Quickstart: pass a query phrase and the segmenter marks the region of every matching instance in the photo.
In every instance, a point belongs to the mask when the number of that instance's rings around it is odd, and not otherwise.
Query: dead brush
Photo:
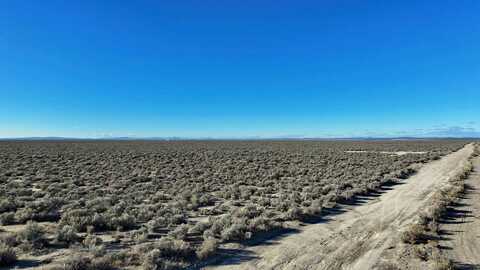
[[[426,229],[424,225],[418,224],[412,224],[407,230],[402,233],[401,238],[402,242],[409,244],[418,244],[426,241],[427,240]]]
[[[432,259],[433,263],[432,266],[434,270],[452,270],[456,269],[454,264],[453,261],[443,255],[438,249],[434,249],[432,252]]]
[[[434,254],[436,249],[437,249],[437,242],[433,241],[430,241],[426,244],[422,245],[418,245],[414,246],[413,251],[413,253],[415,256],[423,261],[427,261],[431,259],[432,258],[432,254]]]

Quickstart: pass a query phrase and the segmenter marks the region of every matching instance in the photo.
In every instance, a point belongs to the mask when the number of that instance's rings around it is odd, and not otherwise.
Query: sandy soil
[[[466,147],[441,159],[425,165],[420,169],[418,173],[399,185],[386,189],[380,194],[358,199],[356,205],[341,207],[338,214],[332,215],[326,220],[298,228],[298,232],[274,238],[255,246],[251,246],[231,251],[227,258],[217,261],[215,265],[204,267],[204,269],[239,269],[243,270],[252,269],[375,269],[378,264],[382,262],[382,254],[389,249],[394,249],[399,243],[399,236],[414,220],[437,188],[446,183],[448,179],[459,165],[466,161],[473,151],[473,144]]]
[[[347,153],[371,153],[388,154],[401,156],[405,155],[410,154],[420,155],[423,154],[427,154],[427,152],[404,151],[390,152],[384,151],[378,152],[372,151],[356,150],[354,151],[344,151]]]
[[[454,261],[464,269],[480,269],[480,157],[473,160],[474,167],[474,171],[465,182],[467,187],[464,197],[454,207],[450,209],[448,218],[443,223],[441,227],[446,236],[446,241],[442,241],[440,245],[444,246],[444,251],[448,257]]]

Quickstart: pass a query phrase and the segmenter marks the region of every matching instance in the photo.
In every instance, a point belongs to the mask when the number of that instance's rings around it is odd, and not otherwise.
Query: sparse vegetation
[[[259,234],[281,228],[286,221],[302,221],[312,217],[318,217],[338,203],[352,202],[359,195],[374,191],[384,185],[395,183],[414,173],[419,164],[428,162],[462,147],[467,142],[459,140],[440,141],[376,142],[308,142],[279,141],[259,142],[204,142],[200,141],[182,142],[0,142],[0,224],[5,225],[26,226],[13,237],[2,231],[0,236],[9,240],[2,249],[28,253],[38,250],[48,253],[59,247],[81,248],[89,252],[89,256],[75,256],[66,262],[63,269],[107,269],[111,267],[135,265],[147,269],[173,269],[186,266],[212,256],[223,243],[248,240]],[[405,242],[418,242],[421,238],[421,234],[406,235]],[[119,251],[109,251],[107,247],[114,242],[125,249]],[[426,153],[398,155],[391,152],[412,151]],[[449,191],[440,196],[456,196]]]
[[[402,235],[402,240],[404,243],[413,244],[418,244],[423,242],[427,240],[426,237],[425,230],[424,226],[423,226],[419,224],[412,224]]]
[[[44,236],[44,231],[40,225],[38,223],[29,221],[26,226],[24,230],[23,230],[17,234],[17,241],[24,245],[26,247],[30,249],[39,249],[44,247],[47,241]]]
[[[80,255],[77,254],[66,259],[66,260],[61,267],[54,267],[53,270],[112,270],[116,269],[112,263],[111,258],[95,258],[93,259],[89,257]]]
[[[205,259],[213,255],[214,255],[218,248],[218,240],[217,240],[213,238],[207,238],[209,239],[205,239],[200,247],[196,252],[198,258],[201,260]]]
[[[55,236],[55,240],[60,243],[63,243],[69,245],[75,243],[79,240],[79,237],[74,227],[67,225],[59,228],[58,229]]]
[[[472,158],[478,156],[479,146],[475,145],[474,151],[468,161],[460,165],[453,175],[448,179],[448,183],[436,192],[430,201],[429,206],[418,218],[418,222],[411,225],[409,229],[402,234],[402,242],[414,245],[421,244],[421,246],[414,246],[413,248],[417,257],[423,260],[432,261],[434,269],[445,270],[455,269],[453,262],[444,256],[437,245],[432,245],[435,241],[428,243],[428,239],[434,239],[439,236],[439,220],[444,217],[449,206],[457,201],[460,196],[464,193],[465,189],[464,181],[469,175],[473,171]]]

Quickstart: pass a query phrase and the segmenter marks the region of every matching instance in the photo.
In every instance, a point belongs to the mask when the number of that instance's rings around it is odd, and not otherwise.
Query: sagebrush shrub
[[[119,228],[122,230],[129,230],[135,228],[136,224],[136,219],[132,216],[128,214],[124,213],[119,217],[110,217],[110,219],[108,223],[110,229],[114,229]]]
[[[34,216],[35,214],[33,209],[26,207],[16,211],[14,217],[16,222],[23,224],[24,223],[28,221],[30,221],[34,219]]]
[[[433,265],[433,269],[436,270],[452,270],[456,269],[454,264],[453,261],[446,257],[437,250],[432,254]]]
[[[144,270],[168,270],[181,269],[180,267],[181,263],[172,261],[164,257],[159,249],[154,249],[149,252],[144,256],[142,266]]]
[[[16,253],[14,249],[6,245],[2,244],[0,244],[0,266],[10,266],[14,265],[17,261],[17,257]]]
[[[117,268],[114,265],[114,263],[111,257],[103,257],[101,258],[96,258],[92,260],[90,265],[89,268],[91,270],[113,270]]]
[[[301,209],[299,207],[295,206],[291,206],[291,208],[287,210],[287,211],[285,214],[285,219],[290,220],[300,220],[303,218],[303,214]]]
[[[141,228],[141,229],[131,232],[130,238],[134,241],[139,244],[142,243],[146,242],[148,239],[148,230],[145,228]]]
[[[88,226],[93,226],[94,222],[93,223],[94,214],[87,210],[83,209],[78,209],[74,210],[71,210],[63,214],[60,221],[60,225],[68,225],[74,227],[77,231],[81,232],[85,232],[86,231]]]
[[[193,234],[197,234],[201,235],[201,234],[212,226],[211,222],[197,222],[194,226],[190,227],[188,233]]]
[[[209,238],[209,239],[204,240],[201,245],[196,252],[197,257],[201,260],[205,259],[215,254],[217,250],[219,245],[218,240],[217,240],[213,238]]]
[[[91,260],[90,258],[78,255],[74,255],[66,259],[67,260],[63,263],[62,270],[90,270]]]
[[[4,199],[0,200],[0,214],[3,213],[8,212],[12,212],[16,211],[17,207],[13,201],[12,203],[12,200],[7,199]]]
[[[174,240],[167,238],[163,238],[154,245],[160,252],[162,257],[166,258],[189,259],[193,257],[195,253],[193,248],[190,243],[186,242],[182,240]]]
[[[246,220],[238,220],[230,226],[226,228],[221,232],[221,236],[222,240],[227,241],[237,240],[241,240],[245,239],[245,233],[248,232],[248,228],[246,222]]]
[[[425,227],[419,224],[415,224],[411,225],[409,229],[408,229],[402,234],[401,238],[404,243],[415,244],[417,244],[425,240]]]
[[[1,233],[0,236],[0,245],[5,245],[9,247],[14,247],[18,245],[18,240],[15,234],[13,233]]]
[[[111,257],[93,258],[78,254],[76,254],[67,258],[60,267],[54,267],[50,270],[112,270],[116,269],[113,261]]]
[[[7,225],[11,225],[15,223],[15,214],[12,212],[8,212],[0,214],[0,225],[6,226]]]
[[[65,225],[58,228],[55,234],[55,238],[57,242],[68,244],[72,244],[78,241],[79,239],[79,235],[78,237],[77,232],[74,227],[69,225]]]
[[[87,247],[92,247],[99,246],[103,244],[103,242],[101,238],[91,234],[88,234],[83,241],[83,244]]]
[[[248,231],[253,232],[263,232],[268,231],[277,227],[279,226],[275,222],[268,218],[263,216],[259,216],[249,221],[248,227]]]
[[[154,249],[149,252],[144,256],[142,266],[144,270],[153,270],[162,269],[160,268],[163,261],[161,256],[161,252],[157,249]]]
[[[186,240],[190,226],[186,224],[182,224],[180,225],[168,234],[170,236],[176,239],[181,240]]]
[[[28,222],[24,230],[23,230],[17,234],[17,238],[19,242],[30,245],[34,248],[40,248],[44,247],[47,242],[47,241],[44,235],[44,231],[43,229],[38,223],[34,222]]]

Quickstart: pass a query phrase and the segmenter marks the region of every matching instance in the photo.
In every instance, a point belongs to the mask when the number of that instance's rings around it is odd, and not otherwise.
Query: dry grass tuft
[[[424,242],[426,239],[425,227],[419,224],[413,224],[402,234],[401,238],[404,243],[411,244],[418,244]]]

